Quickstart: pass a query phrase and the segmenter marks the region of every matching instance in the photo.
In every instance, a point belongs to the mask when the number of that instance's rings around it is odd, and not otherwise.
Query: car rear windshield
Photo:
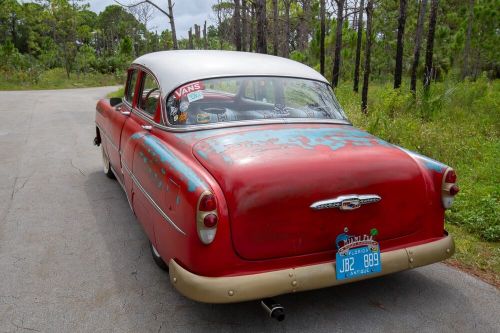
[[[167,100],[167,111],[170,124],[179,126],[188,125],[209,124],[236,121],[274,119],[293,118],[346,120],[346,116],[335,98],[330,86],[326,83],[304,79],[273,77],[233,77],[202,80],[189,83],[180,87],[171,93]]]

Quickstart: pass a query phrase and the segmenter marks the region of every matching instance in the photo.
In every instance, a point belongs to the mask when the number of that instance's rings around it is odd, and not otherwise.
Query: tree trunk
[[[287,58],[289,57],[290,51],[290,36],[291,38],[290,31],[290,9],[291,1],[289,0],[283,0],[285,11],[285,36],[285,40],[283,44],[283,56]]]
[[[327,0],[320,0],[320,73],[325,76],[325,44],[326,26],[325,22],[326,18],[325,1]]]
[[[241,1],[242,11],[241,20],[242,28],[241,26],[242,36],[242,51],[246,51],[249,49],[248,46],[248,40],[247,36],[248,30],[247,9],[247,0],[243,0]]]
[[[222,26],[222,10],[219,6],[216,11],[218,25],[217,23],[218,38],[219,44],[219,49],[222,50],[223,48],[223,40],[222,35],[223,37],[223,30],[222,32],[223,27]],[[220,0],[218,0],[217,3],[220,4]]]
[[[373,0],[369,0],[366,9],[367,20],[366,35],[365,60],[363,83],[362,92],[362,101],[361,108],[363,113],[367,114],[367,100],[368,90],[370,71],[371,52],[372,42],[372,26],[373,4]]]
[[[254,49],[254,41],[256,32],[255,31],[255,4],[252,3],[251,7],[250,24],[250,33],[249,46],[249,50],[251,53]]]
[[[414,93],[416,92],[417,74],[418,67],[419,63],[420,52],[423,32],[427,2],[427,0],[421,0],[417,24],[415,39],[413,63],[412,62],[411,77],[410,90]]]
[[[462,81],[466,77],[470,75],[469,63],[470,57],[470,51],[471,39],[472,29],[474,18],[474,0],[469,0],[469,17],[468,21],[466,37],[464,51],[464,58],[462,71],[461,75]]]
[[[431,8],[430,13],[428,34],[427,39],[426,54],[424,74],[424,89],[427,90],[429,89],[432,78],[433,64],[433,51],[435,31],[437,15],[438,4],[438,0],[431,0]]]
[[[396,57],[396,61],[394,77],[394,89],[400,88],[402,80],[403,62],[404,37],[404,33],[406,20],[407,0],[400,0],[398,26],[397,40]]]
[[[266,0],[257,0],[256,3],[257,28],[257,40],[256,51],[259,53],[267,53],[267,40],[266,35],[267,31],[266,22]]]
[[[278,54],[279,43],[278,34],[278,0],[274,0],[272,1],[273,13],[273,55],[277,56]]]
[[[306,50],[308,46],[309,32],[311,8],[310,0],[301,0],[302,4],[302,11],[303,13],[302,18],[299,22],[298,31],[298,50],[302,52]]]
[[[241,30],[240,6],[240,0],[234,0],[234,9],[233,20],[234,42],[237,51],[241,51],[242,47]]]
[[[345,0],[335,0],[337,7],[337,14],[336,35],[333,66],[332,83],[333,87],[337,87],[339,79],[340,63],[342,44],[342,39],[343,17],[343,11]]]
[[[201,26],[197,24],[194,24],[195,33],[194,34],[195,38],[195,42],[197,42],[198,43],[201,38]]]
[[[345,0],[344,9],[344,13],[343,18],[347,23],[349,27],[349,18],[350,14],[349,16],[348,8],[349,0]]]
[[[168,0],[168,3],[169,17],[170,22],[172,37],[174,51],[178,49],[178,43],[176,33],[174,17],[173,10],[172,0]]]
[[[188,31],[188,48],[190,49],[194,49],[193,36],[192,29],[191,27]]]
[[[203,32],[204,48],[204,49],[208,49],[208,44],[207,27],[207,22],[205,19],[204,23]]]
[[[356,0],[354,1],[353,14],[353,19],[352,26],[353,28],[357,27],[357,18],[356,14],[358,10],[358,0]]]
[[[355,61],[354,76],[354,80],[353,91],[357,93],[359,89],[358,87],[359,85],[359,70],[361,58],[362,35],[363,23],[363,18],[364,0],[361,0],[359,10],[357,22],[357,37],[356,52]]]
[[[69,59],[66,42],[64,40],[63,45],[63,51],[64,63],[66,74],[68,79],[70,79],[70,75],[71,69]]]
[[[12,42],[16,48],[18,47],[17,42],[18,44],[17,32],[16,23],[18,19],[16,14],[14,13],[12,13],[11,18],[11,23],[10,21],[11,26],[11,30]],[[69,79],[69,75],[68,73],[68,77]]]

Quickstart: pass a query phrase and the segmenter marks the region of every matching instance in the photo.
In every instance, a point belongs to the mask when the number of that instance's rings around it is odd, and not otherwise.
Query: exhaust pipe
[[[264,309],[269,315],[272,318],[277,320],[278,321],[283,321],[285,318],[285,311],[283,306],[272,299],[270,299],[272,298],[262,299],[261,304]]]

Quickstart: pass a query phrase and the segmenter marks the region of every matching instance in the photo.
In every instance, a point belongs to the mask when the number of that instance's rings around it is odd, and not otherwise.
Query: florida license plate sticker
[[[337,280],[341,280],[355,278],[381,272],[382,268],[380,252],[380,247],[377,241],[373,239],[377,233],[376,229],[372,230],[370,235],[352,236],[344,233],[337,236],[336,245],[337,245],[336,264],[336,276]]]

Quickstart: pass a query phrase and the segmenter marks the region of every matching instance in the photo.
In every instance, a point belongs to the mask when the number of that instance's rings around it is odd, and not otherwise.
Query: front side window
[[[167,99],[167,116],[170,124],[180,126],[249,120],[295,118],[346,120],[346,116],[335,98],[329,84],[312,80],[276,77],[236,77],[201,80],[189,83],[180,87],[172,92]]]
[[[142,87],[140,96],[138,102],[138,107],[150,116],[154,116],[160,97],[160,91],[156,81],[153,76],[147,73],[144,73],[142,81]]]
[[[126,101],[128,101],[131,105],[134,97],[137,79],[137,76],[138,70],[133,69],[135,70],[129,71],[127,87],[125,97]]]

